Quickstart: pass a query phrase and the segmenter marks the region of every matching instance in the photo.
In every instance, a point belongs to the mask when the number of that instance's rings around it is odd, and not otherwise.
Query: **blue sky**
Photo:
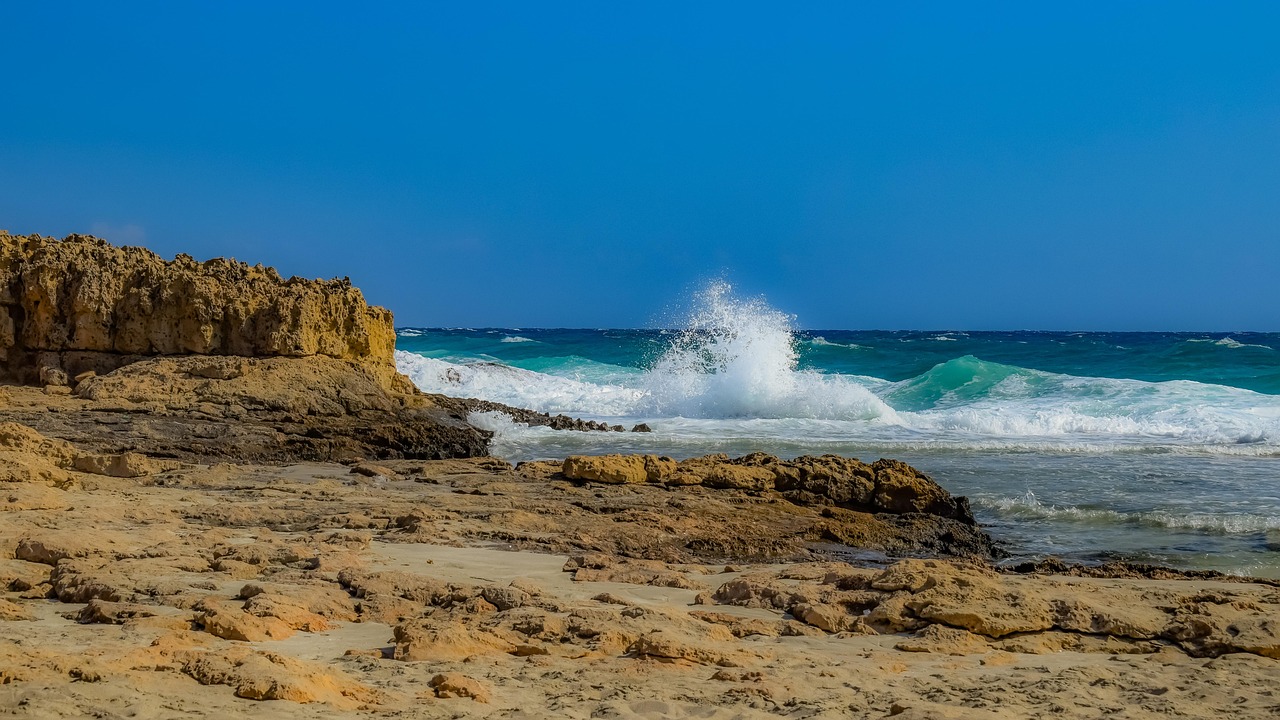
[[[60,3],[1,5],[0,226],[15,232],[91,232],[168,255],[231,256],[311,277],[347,275],[406,326],[643,326],[664,320],[706,278],[725,277],[817,328],[1280,330],[1280,3],[1077,2],[1007,3],[405,3]]]

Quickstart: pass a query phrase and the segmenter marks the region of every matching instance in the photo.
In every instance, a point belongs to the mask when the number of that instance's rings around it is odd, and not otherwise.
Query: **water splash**
[[[687,329],[675,337],[667,350],[645,375],[643,412],[705,418],[793,418],[895,419],[895,412],[866,388],[847,380],[798,369],[797,340],[793,332],[794,317],[775,309],[760,298],[740,298],[726,281],[713,282],[696,296],[696,307],[687,322]]]

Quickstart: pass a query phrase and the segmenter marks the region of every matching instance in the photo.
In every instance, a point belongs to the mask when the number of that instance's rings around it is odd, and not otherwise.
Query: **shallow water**
[[[621,424],[649,423],[654,433],[566,433],[513,425],[497,416],[475,418],[497,433],[494,452],[514,461],[586,452],[653,452],[682,457],[718,452],[768,451],[785,457],[831,452],[864,458],[897,457],[918,466],[955,492],[971,496],[976,516],[1017,557],[1053,555],[1086,562],[1118,558],[1280,577],[1280,333],[1131,333],[795,331],[792,318],[758,300],[737,299],[726,285],[714,285],[704,294],[682,330],[400,329],[398,366],[423,389]]]

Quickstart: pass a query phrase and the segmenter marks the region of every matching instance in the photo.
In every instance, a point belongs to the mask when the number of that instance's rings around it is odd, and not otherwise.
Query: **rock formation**
[[[713,490],[730,497],[735,495],[806,509],[815,516],[802,533],[811,541],[878,550],[898,555],[932,554],[992,558],[1003,554],[989,536],[978,527],[965,497],[955,497],[923,473],[902,462],[883,459],[871,464],[835,455],[804,456],[788,461],[763,453],[753,453],[735,460],[721,453],[681,461],[654,455],[569,456],[561,463],[524,463],[519,469],[523,475],[608,485]],[[688,540],[685,547],[701,557],[755,557],[772,545],[758,538],[742,543],[744,527],[735,532]]]
[[[143,247],[117,247],[92,236],[71,235],[62,240],[35,235],[23,236],[0,232],[0,368],[14,381],[59,385],[85,371],[106,372],[148,355],[233,355],[249,357],[292,357],[323,356],[360,362],[387,384],[394,378],[394,331],[390,311],[367,305],[360,291],[347,280],[284,279],[273,269],[220,258],[199,262],[184,254],[169,262]]]
[[[572,456],[563,461],[562,472],[566,478],[611,484],[656,483],[678,486],[701,485],[716,488],[764,492],[776,490],[789,500],[801,505],[828,505],[872,513],[908,514],[919,513],[957,521],[969,525],[976,525],[966,498],[953,496],[930,478],[909,465],[896,460],[882,459],[870,465],[855,459],[835,455],[803,456],[787,462],[767,453],[757,452],[734,460],[721,453],[677,462],[671,458],[649,455]]]
[[[741,558],[806,560],[799,548],[824,521],[879,522],[893,513],[870,514],[772,490],[643,482],[618,484],[545,475],[547,462],[513,468],[493,458],[429,461],[393,460],[368,466],[165,463],[141,478],[101,476],[80,468],[99,453],[13,424],[0,424],[0,458],[12,471],[0,480],[0,708],[37,717],[126,717],[154,707],[166,717],[697,717],[1092,718],[1161,718],[1274,718],[1280,654],[1280,596],[1276,583],[1237,578],[1151,579],[1147,577],[998,573],[986,562],[905,559],[872,569],[833,561],[752,564]],[[904,468],[832,458],[742,465],[705,458],[685,464],[692,475],[729,477],[714,468],[839,467],[900,475]],[[46,394],[35,388],[12,388],[13,401]],[[835,476],[818,497],[845,496]],[[661,475],[681,464],[659,460],[651,466]]]

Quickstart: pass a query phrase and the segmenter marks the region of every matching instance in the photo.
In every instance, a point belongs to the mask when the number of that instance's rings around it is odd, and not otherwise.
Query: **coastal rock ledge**
[[[102,374],[151,355],[231,355],[249,357],[291,357],[324,356],[361,363],[387,385],[394,379],[394,331],[391,312],[369,305],[349,280],[284,279],[272,268],[219,258],[201,262],[181,253],[171,262],[142,247],[117,247],[95,237],[73,234],[62,240],[38,235],[13,235],[0,230],[0,370],[9,381],[61,385],[87,370]]]
[[[0,420],[21,423],[51,437],[75,441],[100,454],[138,453],[147,457],[195,462],[252,460],[262,462],[324,461],[355,462],[363,459],[471,457],[485,455],[491,434],[467,424],[468,402],[423,394],[394,367],[395,333],[391,312],[369,305],[349,280],[283,279],[274,269],[221,258],[200,262],[181,254],[170,262],[140,247],[117,247],[95,237],[74,234],[63,239],[0,232],[0,383],[43,386],[35,398],[16,388],[6,392]]]
[[[585,483],[680,490],[690,498],[710,491],[733,505],[738,515],[746,515],[753,503],[763,510],[771,526],[780,517],[808,514],[813,518],[795,533],[809,542],[880,551],[895,555],[937,555],[990,559],[1000,557],[1004,553],[977,524],[966,497],[955,496],[919,470],[897,460],[882,459],[870,464],[838,455],[802,456],[788,461],[759,451],[737,458],[716,454],[677,461],[665,456],[643,455],[570,456],[562,462],[523,463],[520,467],[522,474]],[[763,538],[748,539],[743,524],[722,536],[691,541],[685,545],[705,556],[750,557],[772,544]],[[775,541],[784,533],[777,527],[763,532]]]

